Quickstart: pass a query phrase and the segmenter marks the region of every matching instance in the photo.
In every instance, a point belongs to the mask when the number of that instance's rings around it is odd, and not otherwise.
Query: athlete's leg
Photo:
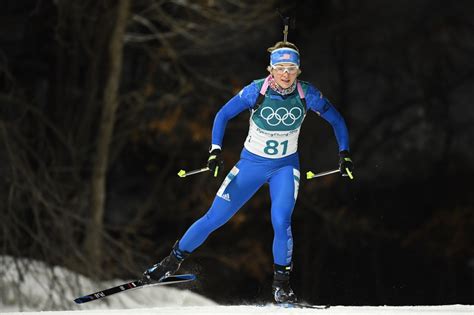
[[[257,163],[253,163],[248,160],[242,159],[236,165],[228,174],[217,193],[212,205],[206,214],[194,223],[186,232],[179,242],[179,249],[188,252],[192,252],[204,242],[211,233],[229,220],[265,182],[264,171],[261,171],[262,166]]]
[[[265,181],[265,172],[260,169],[264,166],[260,163],[254,163],[243,158],[229,173],[218,191],[211,207],[206,214],[192,225],[183,236],[180,241],[176,243],[170,255],[144,272],[144,282],[159,281],[164,277],[168,275],[173,274],[179,269],[180,265],[185,258],[199,246],[203,243],[210,233],[228,221],[238,210],[258,189]]]
[[[293,166],[287,166],[278,170],[269,180],[271,200],[271,218],[274,231],[273,251],[274,263],[278,265],[285,266],[291,265],[293,246],[293,241],[291,227],[291,217],[296,200],[298,191],[300,174],[298,169]]]

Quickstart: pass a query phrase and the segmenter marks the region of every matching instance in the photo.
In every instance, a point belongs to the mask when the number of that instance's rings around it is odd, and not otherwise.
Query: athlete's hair
[[[280,42],[275,43],[275,45],[271,47],[270,47],[266,50],[271,53],[272,52],[277,49],[282,48],[291,48],[295,50],[299,53],[299,50],[296,45],[290,42],[278,41]]]

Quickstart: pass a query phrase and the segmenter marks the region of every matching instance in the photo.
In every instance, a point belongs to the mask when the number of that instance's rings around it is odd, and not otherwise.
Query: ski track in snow
[[[159,314],[178,315],[205,315],[209,314],[246,315],[289,314],[296,314],[300,315],[305,314],[344,315],[406,315],[410,314],[423,315],[474,315],[474,306],[462,305],[447,305],[445,306],[410,306],[398,307],[386,306],[374,307],[364,306],[360,307],[340,306],[335,306],[328,309],[291,309],[274,306],[193,306],[171,307],[164,307],[137,309],[105,310],[63,311],[33,312],[28,312],[27,315],[126,315],[155,315]],[[2,313],[6,315],[18,313]]]

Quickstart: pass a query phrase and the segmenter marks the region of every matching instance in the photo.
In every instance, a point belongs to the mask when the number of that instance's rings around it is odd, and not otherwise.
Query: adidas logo
[[[225,200],[228,201],[230,201],[230,197],[229,193],[227,193],[220,196],[220,197]]]

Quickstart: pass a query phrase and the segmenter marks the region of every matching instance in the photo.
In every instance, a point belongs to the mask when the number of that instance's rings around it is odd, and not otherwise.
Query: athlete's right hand
[[[217,178],[218,173],[222,171],[223,167],[223,161],[221,157],[221,152],[223,152],[219,149],[215,149],[210,152],[210,155],[208,159],[207,166],[215,178],[216,176]]]
[[[339,169],[341,173],[342,176],[349,176],[350,179],[353,179],[353,175],[354,165],[349,153],[347,150],[346,150],[339,152],[340,157],[339,162]]]

